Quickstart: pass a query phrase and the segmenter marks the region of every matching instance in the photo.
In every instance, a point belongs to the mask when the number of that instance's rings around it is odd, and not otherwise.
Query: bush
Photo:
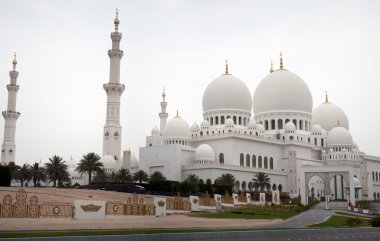
[[[0,165],[0,186],[7,186],[9,187],[11,183],[11,173],[10,173],[11,171],[9,167],[10,166],[6,166]]]
[[[380,227],[380,215],[374,217],[370,220],[370,224],[374,227]]]
[[[357,227],[362,223],[361,219],[357,218],[348,218],[346,221],[346,224],[347,222],[348,226],[353,227]]]
[[[371,201],[365,200],[359,200],[361,201],[356,201],[355,206],[357,208],[363,209],[367,209],[367,210],[371,209]]]

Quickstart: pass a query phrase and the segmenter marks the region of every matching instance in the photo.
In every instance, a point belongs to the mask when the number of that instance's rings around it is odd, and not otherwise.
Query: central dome
[[[250,92],[248,88],[244,82],[234,76],[230,74],[224,74],[219,77],[213,80],[207,87],[204,93],[202,103],[204,112],[216,110],[240,110],[245,111],[251,113],[252,105],[252,97]]]
[[[312,97],[310,90],[304,81],[297,75],[289,71],[280,69],[280,70],[275,71],[264,78],[259,84],[254,94],[253,101],[253,110],[255,115],[263,113],[274,112],[279,112],[290,111],[311,113],[313,104]]]

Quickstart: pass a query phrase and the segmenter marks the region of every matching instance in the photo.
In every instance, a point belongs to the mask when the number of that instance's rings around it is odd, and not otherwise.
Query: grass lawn
[[[330,227],[334,227],[338,228],[343,227],[349,227],[349,225],[345,222],[351,217],[338,216],[334,215],[324,222],[319,224],[312,225],[309,227],[321,228]],[[366,227],[371,226],[368,219],[360,218],[362,222],[360,225],[360,227]]]
[[[269,208],[251,207],[247,207],[243,208],[239,208],[228,211],[219,212],[213,213],[202,213],[190,214],[189,216],[193,217],[214,218],[237,219],[278,219],[276,218],[283,219],[287,219],[299,213],[295,208],[290,208],[286,209],[273,207],[275,208],[267,207]]]

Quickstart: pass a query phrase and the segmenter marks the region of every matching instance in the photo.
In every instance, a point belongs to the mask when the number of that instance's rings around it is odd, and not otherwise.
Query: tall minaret
[[[105,89],[107,96],[107,106],[106,123],[104,127],[103,140],[103,156],[108,155],[113,156],[116,160],[120,160],[121,150],[121,136],[120,113],[120,98],[122,94],[125,89],[125,85],[120,83],[120,61],[123,55],[123,51],[120,48],[120,42],[122,35],[118,30],[119,21],[118,16],[118,10],[116,10],[116,17],[114,21],[115,31],[111,33],[112,45],[112,49],[109,50],[108,53],[110,60],[110,72],[109,83],[104,84],[103,87]]]
[[[160,135],[163,135],[163,132],[167,122],[168,114],[169,113],[166,113],[167,102],[165,100],[166,95],[165,90],[165,88],[164,87],[162,95],[163,99],[160,103],[161,107],[161,113],[159,113],[160,121]]]
[[[4,138],[2,146],[1,159],[1,163],[5,163],[7,164],[10,162],[15,162],[16,146],[15,142],[16,122],[21,113],[16,112],[16,102],[17,94],[19,87],[17,84],[18,71],[16,71],[17,60],[16,59],[16,55],[15,53],[13,63],[13,70],[9,71],[10,79],[10,83],[7,87],[8,91],[8,105],[7,110],[2,112],[2,114],[5,120],[4,133]]]

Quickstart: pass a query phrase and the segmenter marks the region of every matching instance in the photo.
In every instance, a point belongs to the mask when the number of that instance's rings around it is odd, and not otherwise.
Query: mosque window
[[[290,136],[289,139],[292,140],[295,138],[292,136]]]
[[[215,125],[218,125],[219,123],[219,117],[217,115],[215,118]]]
[[[240,115],[238,118],[239,125],[242,125],[242,117]]]
[[[105,136],[109,136],[109,132],[107,131],[105,134]]]
[[[249,167],[250,167],[250,156],[248,153],[246,156],[246,166]]]
[[[219,162],[220,164],[224,164],[224,155],[225,154],[221,153],[219,155]]]
[[[225,117],[223,116],[221,116],[221,124],[225,124]]]
[[[293,124],[297,127],[298,125],[297,124],[297,120],[293,119]],[[298,129],[299,128],[297,128],[297,129]]]
[[[244,166],[244,156],[241,152],[240,157],[240,166]]]
[[[237,120],[236,116],[233,116],[233,121],[235,125],[237,124]]]
[[[269,128],[269,124],[267,120],[263,123],[265,123],[265,130],[268,130]]]
[[[256,168],[256,157],[254,154],[252,157],[252,167]]]
[[[274,169],[273,163],[273,159],[271,156],[270,161],[270,169]]]
[[[273,118],[271,121],[271,129],[274,130],[275,130],[275,122],[276,122]]]
[[[376,199],[376,192],[374,192],[373,195],[374,199]]]
[[[210,120],[210,124],[213,125],[213,117],[211,117]]]
[[[324,140],[325,139],[321,138],[321,146],[324,146]]]
[[[119,134],[116,130],[114,134],[115,137],[119,136]]]
[[[285,125],[286,124],[291,121],[288,119],[286,119],[285,121]]]
[[[275,184],[272,185],[272,190],[275,191],[277,190],[277,185]]]
[[[308,143],[310,143],[311,139],[309,137],[308,139]]]
[[[258,158],[258,168],[262,168],[262,158],[260,155]]]
[[[376,181],[378,181],[378,172],[376,172]]]
[[[372,170],[372,176],[373,182],[375,179],[374,170],[373,172]]]
[[[254,183],[250,182],[248,184],[248,189],[251,190],[253,189],[253,184]]]
[[[279,184],[278,187],[278,189],[281,193],[282,189],[282,184]]]
[[[200,135],[203,136],[203,132],[201,130]]]
[[[303,130],[303,121],[301,120],[299,120],[299,129],[302,130]]]
[[[238,181],[236,181],[234,187],[235,185],[235,189],[238,190],[239,190],[240,186],[240,182]]]
[[[284,120],[280,119],[278,121],[278,129],[283,129],[283,121]]]
[[[377,197],[379,200],[380,196],[380,193],[377,193]]]
[[[268,161],[267,157],[264,157],[264,169],[267,169],[268,167]]]
[[[314,144],[317,145],[317,138],[314,138]]]

